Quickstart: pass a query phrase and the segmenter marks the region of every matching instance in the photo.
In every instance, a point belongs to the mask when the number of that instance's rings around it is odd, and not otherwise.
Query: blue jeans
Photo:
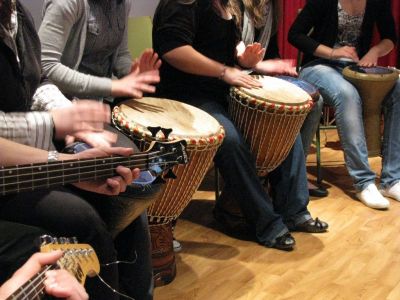
[[[214,161],[224,179],[225,189],[229,190],[229,194],[233,194],[237,200],[248,224],[254,229],[256,238],[259,243],[268,246],[272,246],[276,238],[287,232],[296,225],[304,222],[311,218],[307,208],[309,200],[304,155],[300,136],[296,141],[286,160],[275,170],[268,175],[272,187],[273,199],[267,194],[257,174],[255,160],[242,136],[231,120],[224,105],[215,101],[202,99],[198,101],[194,100],[188,103],[196,106],[212,115],[224,127],[226,135],[224,140],[215,157]]]
[[[312,109],[307,116],[304,122],[300,131],[303,147],[303,151],[305,155],[306,158],[308,154],[310,146],[312,142],[314,136],[318,128],[318,125],[320,121],[323,105],[323,100],[321,96],[320,96],[318,100],[314,103],[314,105]]]
[[[370,184],[375,182],[376,174],[372,171],[368,162],[368,154],[364,130],[362,112],[362,101],[356,88],[342,76],[342,71],[345,65],[330,65],[324,61],[319,61],[320,63],[312,63],[304,67],[301,71],[300,78],[316,86],[319,90],[324,101],[335,108],[335,117],[340,139],[344,152],[345,160],[348,171],[354,182],[356,189],[360,191],[366,188]],[[398,182],[400,178],[400,163],[397,156],[400,152],[400,127],[398,121],[400,117],[400,83],[399,79],[391,92],[387,95],[382,104],[384,116],[384,132],[382,150],[383,161],[382,165],[381,182],[381,186],[384,188],[390,187]]]

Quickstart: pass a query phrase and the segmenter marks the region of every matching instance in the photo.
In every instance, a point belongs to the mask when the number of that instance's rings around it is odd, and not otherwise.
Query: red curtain
[[[298,14],[298,10],[304,6],[306,0],[281,0],[282,4],[282,15],[280,24],[279,28],[278,41],[280,52],[282,57],[286,58],[290,58],[297,59],[297,49],[290,45],[287,41],[287,34],[291,25]],[[399,56],[400,47],[397,45],[397,49],[393,50],[390,54],[380,59],[379,64],[383,66],[395,66],[400,67]],[[394,16],[398,34],[400,31],[400,0],[392,0],[392,12]],[[377,40],[378,36],[374,39]]]

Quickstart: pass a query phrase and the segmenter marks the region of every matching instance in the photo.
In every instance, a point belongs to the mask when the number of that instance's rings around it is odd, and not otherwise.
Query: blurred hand
[[[161,68],[162,61],[158,58],[158,54],[153,51],[155,50],[151,49],[146,49],[141,55],[138,61],[134,62],[132,65],[132,71],[136,70],[135,69],[135,64],[138,64],[139,70],[140,73],[155,70],[159,70],[160,66]]]
[[[109,147],[117,141],[117,134],[111,132],[106,130],[102,130],[104,131],[95,132],[91,131],[79,131],[75,133],[72,135],[68,135],[65,139],[65,143],[67,146],[71,144],[76,141],[81,141],[89,145],[94,148],[101,147]]]
[[[0,299],[5,299],[31,278],[42,269],[43,266],[56,263],[58,259],[62,257],[63,253],[61,250],[48,253],[37,253],[30,257],[30,258],[21,268],[16,271],[10,279],[1,286],[0,291]],[[66,271],[62,270],[56,270],[54,271],[46,272],[45,288],[47,293],[53,296],[60,297],[71,300],[81,300],[88,299],[88,296],[83,286],[79,284],[73,276]]]
[[[74,101],[72,105],[67,107],[59,108],[51,110],[50,113],[52,117],[55,128],[55,138],[62,139],[68,135],[72,135],[80,131],[102,131],[104,123],[110,123],[110,107],[98,101],[90,100],[80,100],[78,101]]]
[[[357,53],[355,47],[344,46],[339,48],[334,48],[331,54],[331,59],[335,59],[346,58],[353,60],[354,62],[358,62],[359,60],[358,54]]]
[[[237,58],[239,63],[241,67],[246,68],[254,68],[257,64],[258,63],[262,61],[264,57],[266,49],[262,47],[260,43],[255,43],[245,46],[244,42],[242,41],[236,46]]]
[[[242,71],[236,68],[232,67],[226,67],[226,69],[224,75],[221,79],[223,80],[230,85],[235,86],[250,88],[261,87],[262,85],[258,80]]]
[[[139,177],[140,170],[137,168],[131,170],[125,167],[117,166],[116,172],[120,175],[103,180],[91,181],[76,183],[74,185],[79,188],[88,191],[106,195],[117,195],[126,190],[127,185],[131,184],[133,180]],[[100,157],[104,157],[114,155],[128,156],[134,153],[132,148],[112,147],[102,147],[100,148],[94,148],[86,150],[70,156],[69,157],[73,159],[79,159]]]
[[[160,82],[160,78],[158,69],[149,70],[147,71],[141,72],[139,62],[137,62],[132,64],[132,69],[131,73],[120,79],[114,80],[112,82],[112,89],[111,94],[115,97],[126,97],[141,98],[144,92],[151,93],[155,93],[155,87],[153,84]]]
[[[298,75],[296,71],[295,64],[295,60],[291,59],[272,59],[270,60],[266,60],[261,62],[257,64],[256,68],[255,68],[258,73],[265,75],[283,75],[296,76]]]

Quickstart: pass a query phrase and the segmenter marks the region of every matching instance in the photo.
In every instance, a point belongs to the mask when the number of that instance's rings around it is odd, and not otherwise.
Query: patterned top
[[[356,15],[351,15],[346,12],[342,7],[338,0],[338,34],[337,39],[335,44],[335,48],[343,47],[344,46],[348,46],[357,47],[358,41],[361,31],[361,27],[363,22],[365,10],[362,14]]]

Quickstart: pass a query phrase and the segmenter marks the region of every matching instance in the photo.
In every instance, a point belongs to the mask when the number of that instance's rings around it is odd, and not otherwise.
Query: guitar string
[[[37,293],[33,296],[36,297],[44,290],[43,282],[46,280],[45,275],[46,272],[53,268],[53,265],[47,265],[43,270],[39,272],[35,278],[25,286],[23,286],[13,294],[9,297],[13,297],[12,299],[21,297],[25,297],[21,299],[33,299],[31,298],[30,297],[32,292],[36,292]],[[32,285],[34,285],[35,283],[35,285],[32,290],[27,293],[24,290],[28,288],[32,289]],[[35,282],[39,280],[39,282]],[[38,290],[36,289],[41,288]]]
[[[36,164],[24,165],[12,167],[6,167],[0,170],[5,172],[15,170],[21,170],[30,169],[38,167],[48,167],[46,166],[55,167],[59,167],[67,164],[82,163],[90,163],[97,162],[101,160],[105,160],[112,163],[116,164],[121,162],[115,162],[112,160],[119,159],[123,159],[124,163],[128,161],[133,163],[144,160],[150,160],[156,158],[162,158],[166,156],[174,154],[174,152],[169,152],[158,155],[160,152],[153,152],[147,157],[140,158],[135,160],[135,155],[130,156],[126,157],[122,156],[102,157],[87,159],[65,160],[54,163],[48,164],[39,164],[41,163]]]

